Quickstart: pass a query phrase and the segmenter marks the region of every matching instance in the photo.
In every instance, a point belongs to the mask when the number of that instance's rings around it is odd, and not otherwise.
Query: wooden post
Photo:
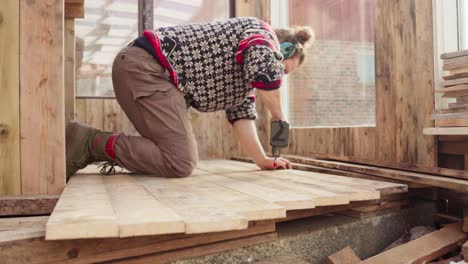
[[[20,87],[20,109],[21,181],[22,195],[51,194],[60,194],[64,188],[65,180],[65,129],[64,104],[64,0],[53,0],[49,1],[20,1],[20,67],[21,78]]]
[[[65,38],[64,42],[65,46],[65,63],[64,67],[65,89],[65,121],[67,122],[74,119],[75,111],[75,48],[75,19],[65,19]]]
[[[19,195],[21,191],[20,164],[19,107],[19,2],[15,0],[4,0],[0,5],[0,105],[0,195]]]
[[[139,0],[138,3],[138,31],[140,36],[142,34],[144,30],[149,29],[153,29],[153,0]]]

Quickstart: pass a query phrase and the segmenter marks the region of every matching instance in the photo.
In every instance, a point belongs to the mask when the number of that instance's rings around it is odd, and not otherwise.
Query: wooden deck
[[[406,192],[408,186],[401,184],[375,181],[318,173],[293,170],[284,171],[260,171],[255,165],[242,162],[223,160],[200,161],[192,177],[180,179],[170,179],[123,173],[111,176],[104,176],[93,173],[88,169],[86,173],[73,176],[67,185],[46,225],[46,240],[63,239],[121,237],[129,237],[146,235],[206,233],[247,229],[249,222],[285,218],[288,211],[345,205],[354,202],[379,199],[383,195]]]

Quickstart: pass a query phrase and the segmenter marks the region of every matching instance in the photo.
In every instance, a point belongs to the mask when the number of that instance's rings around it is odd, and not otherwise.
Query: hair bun
[[[295,28],[295,35],[299,43],[301,43],[303,46],[307,46],[311,44],[314,40],[315,36],[314,37],[314,32],[312,28],[307,26],[301,26]]]

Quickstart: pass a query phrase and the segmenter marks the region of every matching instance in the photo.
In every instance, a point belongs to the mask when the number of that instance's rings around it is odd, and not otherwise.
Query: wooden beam
[[[65,121],[67,122],[73,120],[75,115],[75,71],[76,73],[75,64],[75,19],[65,19],[65,33],[64,37],[65,51],[64,73],[65,83]]]
[[[437,176],[426,174],[389,169],[363,165],[340,163],[342,162],[323,161],[319,161],[315,166],[321,166],[340,170],[366,174],[369,175],[373,175],[385,178],[394,179],[422,184],[431,186],[440,187],[461,191],[468,191],[468,181],[459,179],[454,179]]]
[[[20,91],[20,105],[21,117],[20,122],[21,132],[20,136],[21,152],[21,185],[23,195],[54,194],[60,194],[65,184],[65,133],[64,104],[63,37],[64,33],[63,10],[64,5],[63,0],[55,0],[51,1],[20,1],[20,70],[21,74]]]
[[[153,0],[138,0],[138,29],[139,35],[143,34],[144,30],[153,30],[154,26],[153,19]]]
[[[361,260],[352,249],[348,246],[341,250],[327,257],[327,263],[330,264],[355,264],[361,261]]]
[[[32,217],[28,217],[6,218],[0,218],[0,245],[7,245],[14,241],[34,238],[43,237],[45,232],[44,228],[46,221],[47,223],[48,216],[36,216]],[[0,254],[2,257],[2,261],[4,261],[3,249]],[[8,261],[5,263],[9,263]]]
[[[37,215],[41,215],[50,214],[53,210],[58,200],[59,196],[55,195],[45,195],[41,196],[8,196],[0,197],[0,216],[4,216]]]
[[[467,127],[468,125],[468,118],[465,118],[461,119],[439,119],[435,120],[435,126],[438,127]]]
[[[188,248],[174,251],[166,252],[145,256],[143,256],[131,259],[126,259],[113,262],[115,263],[135,264],[139,263],[143,264],[150,263],[166,263],[174,261],[212,254],[218,253],[244,247],[270,242],[276,240],[276,233],[268,233],[266,234],[256,235],[248,237],[235,239],[199,246],[192,248]]]
[[[419,173],[418,171],[422,171],[421,175],[429,174],[431,175],[444,176],[452,178],[468,180],[468,172],[464,171],[449,169],[440,168],[434,167],[414,167],[408,164],[408,166],[402,166],[399,168],[395,167],[391,167],[387,168],[385,163],[379,163],[374,166],[370,164],[368,165],[357,163],[342,162],[340,161],[326,160],[311,158],[289,155],[284,156],[294,162],[301,163],[309,165],[318,166],[336,169],[340,169],[340,165],[345,166],[341,168],[347,170],[349,164],[350,168],[354,166],[362,166],[372,168],[377,172],[381,169],[395,170],[395,172],[408,173],[414,172],[415,173]],[[385,177],[379,174],[373,174],[376,176]],[[355,170],[350,170],[350,171],[358,172]]]
[[[84,239],[53,241],[48,241],[44,240],[45,227],[43,222],[35,225],[29,224],[24,228],[16,229],[17,235],[20,239],[10,239],[11,233],[2,241],[2,232],[0,232],[0,250],[3,263],[62,263],[66,262],[81,263],[97,263],[163,252],[173,252],[173,250],[188,248],[193,251],[198,251],[202,245],[245,237],[250,237],[262,234],[272,234],[275,230],[275,223],[265,223],[257,225],[252,225],[247,229],[243,230],[193,235],[183,235],[181,234],[171,235],[146,236],[126,238]]]
[[[0,100],[0,195],[21,195],[20,162],[20,123],[19,104],[20,100],[19,93],[19,44],[20,35],[19,24],[19,2],[15,0],[4,0],[0,6],[0,89],[1,93]]]
[[[321,160],[325,160],[342,162],[355,164],[368,165],[379,167],[383,167],[406,171],[416,172],[420,172],[430,174],[439,175],[453,178],[468,179],[468,171],[459,170],[443,168],[428,166],[424,166],[412,164],[404,163],[397,164],[389,162],[374,160],[354,158],[350,157],[351,158],[340,159],[334,156],[330,157],[326,156],[316,155],[309,157],[293,155],[288,155],[284,155],[284,157],[289,159],[294,162],[308,164],[307,161],[308,159]],[[444,137],[441,139],[448,141],[454,137]],[[456,140],[462,140],[461,138]],[[468,137],[465,139],[468,140]]]
[[[468,128],[466,127],[435,127],[431,128],[425,128],[423,132],[425,136],[426,135],[468,135]]]
[[[65,18],[67,19],[84,18],[84,6],[83,4],[75,3],[66,3],[65,6]]]
[[[419,263],[427,263],[452,251],[460,247],[460,245],[466,241],[468,235],[463,232],[461,223],[454,224],[451,224],[437,231],[431,233],[418,239],[409,242],[400,246],[384,252],[361,262],[363,264],[380,264]]]

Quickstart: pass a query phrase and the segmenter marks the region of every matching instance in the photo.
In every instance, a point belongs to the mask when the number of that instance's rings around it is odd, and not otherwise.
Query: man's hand
[[[275,162],[275,158],[267,158],[257,163],[257,167],[258,166],[263,170],[285,169],[292,169],[292,165],[290,161],[284,158],[280,157],[278,157]],[[275,165],[276,162],[276,167]]]

